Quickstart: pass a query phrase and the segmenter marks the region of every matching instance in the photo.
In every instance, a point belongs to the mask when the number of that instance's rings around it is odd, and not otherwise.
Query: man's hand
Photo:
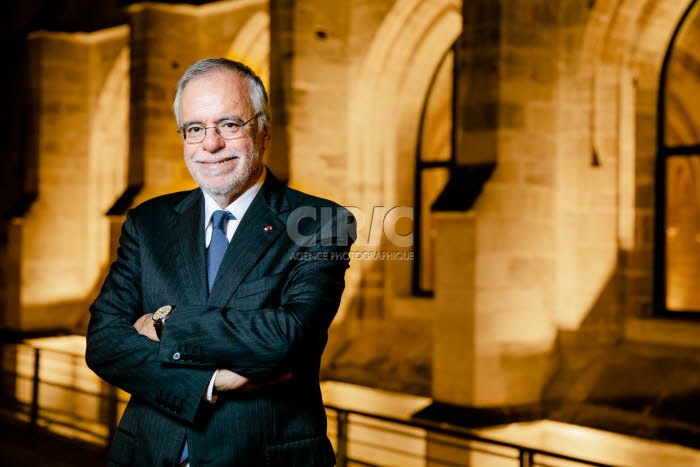
[[[159,341],[152,319],[153,313],[149,313],[142,316],[134,323],[134,327],[138,333],[143,335],[154,341],[160,342]]]
[[[251,391],[263,387],[283,382],[291,379],[292,373],[288,372],[273,380],[266,381],[256,380],[251,380],[230,370],[223,369],[219,370],[215,379],[214,392],[241,391]]]

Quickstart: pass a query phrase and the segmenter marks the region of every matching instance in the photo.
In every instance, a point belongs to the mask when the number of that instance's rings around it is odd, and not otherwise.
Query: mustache
[[[203,162],[207,163],[218,162],[229,159],[239,159],[243,157],[243,153],[239,151],[233,150],[228,150],[224,152],[218,152],[215,154],[210,153],[205,151],[196,153],[192,158],[193,162]]]

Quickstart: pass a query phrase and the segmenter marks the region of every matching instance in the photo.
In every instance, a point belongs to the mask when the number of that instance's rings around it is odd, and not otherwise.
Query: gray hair
[[[173,110],[178,126],[181,126],[180,117],[179,113],[182,95],[185,88],[192,79],[221,71],[231,71],[248,79],[250,92],[250,98],[256,113],[259,114],[258,120],[261,124],[263,128],[270,126],[270,112],[268,96],[261,78],[249,67],[243,63],[223,58],[208,58],[197,61],[187,69],[179,80],[173,105]]]

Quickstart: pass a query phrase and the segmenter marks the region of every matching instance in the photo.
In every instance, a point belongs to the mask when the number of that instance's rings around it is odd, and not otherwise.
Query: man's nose
[[[204,148],[211,152],[212,149],[217,149],[221,147],[225,146],[225,140],[221,137],[217,131],[215,126],[210,127],[206,127],[205,130],[206,131],[204,139],[202,143]]]

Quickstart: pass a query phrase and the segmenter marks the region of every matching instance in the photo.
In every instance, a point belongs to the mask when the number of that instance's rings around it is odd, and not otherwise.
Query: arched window
[[[435,237],[431,208],[433,203],[444,189],[450,177],[450,173],[455,161],[454,148],[454,100],[453,83],[455,82],[454,71],[455,44],[447,50],[434,75],[427,93],[421,116],[416,151],[416,160],[414,202],[414,256],[412,288],[415,296],[432,296],[434,270],[433,266],[434,244]]]
[[[670,43],[661,74],[658,121],[659,152],[657,172],[656,237],[656,310],[660,315],[700,317],[700,46],[700,8],[693,8],[693,3],[681,21]]]

